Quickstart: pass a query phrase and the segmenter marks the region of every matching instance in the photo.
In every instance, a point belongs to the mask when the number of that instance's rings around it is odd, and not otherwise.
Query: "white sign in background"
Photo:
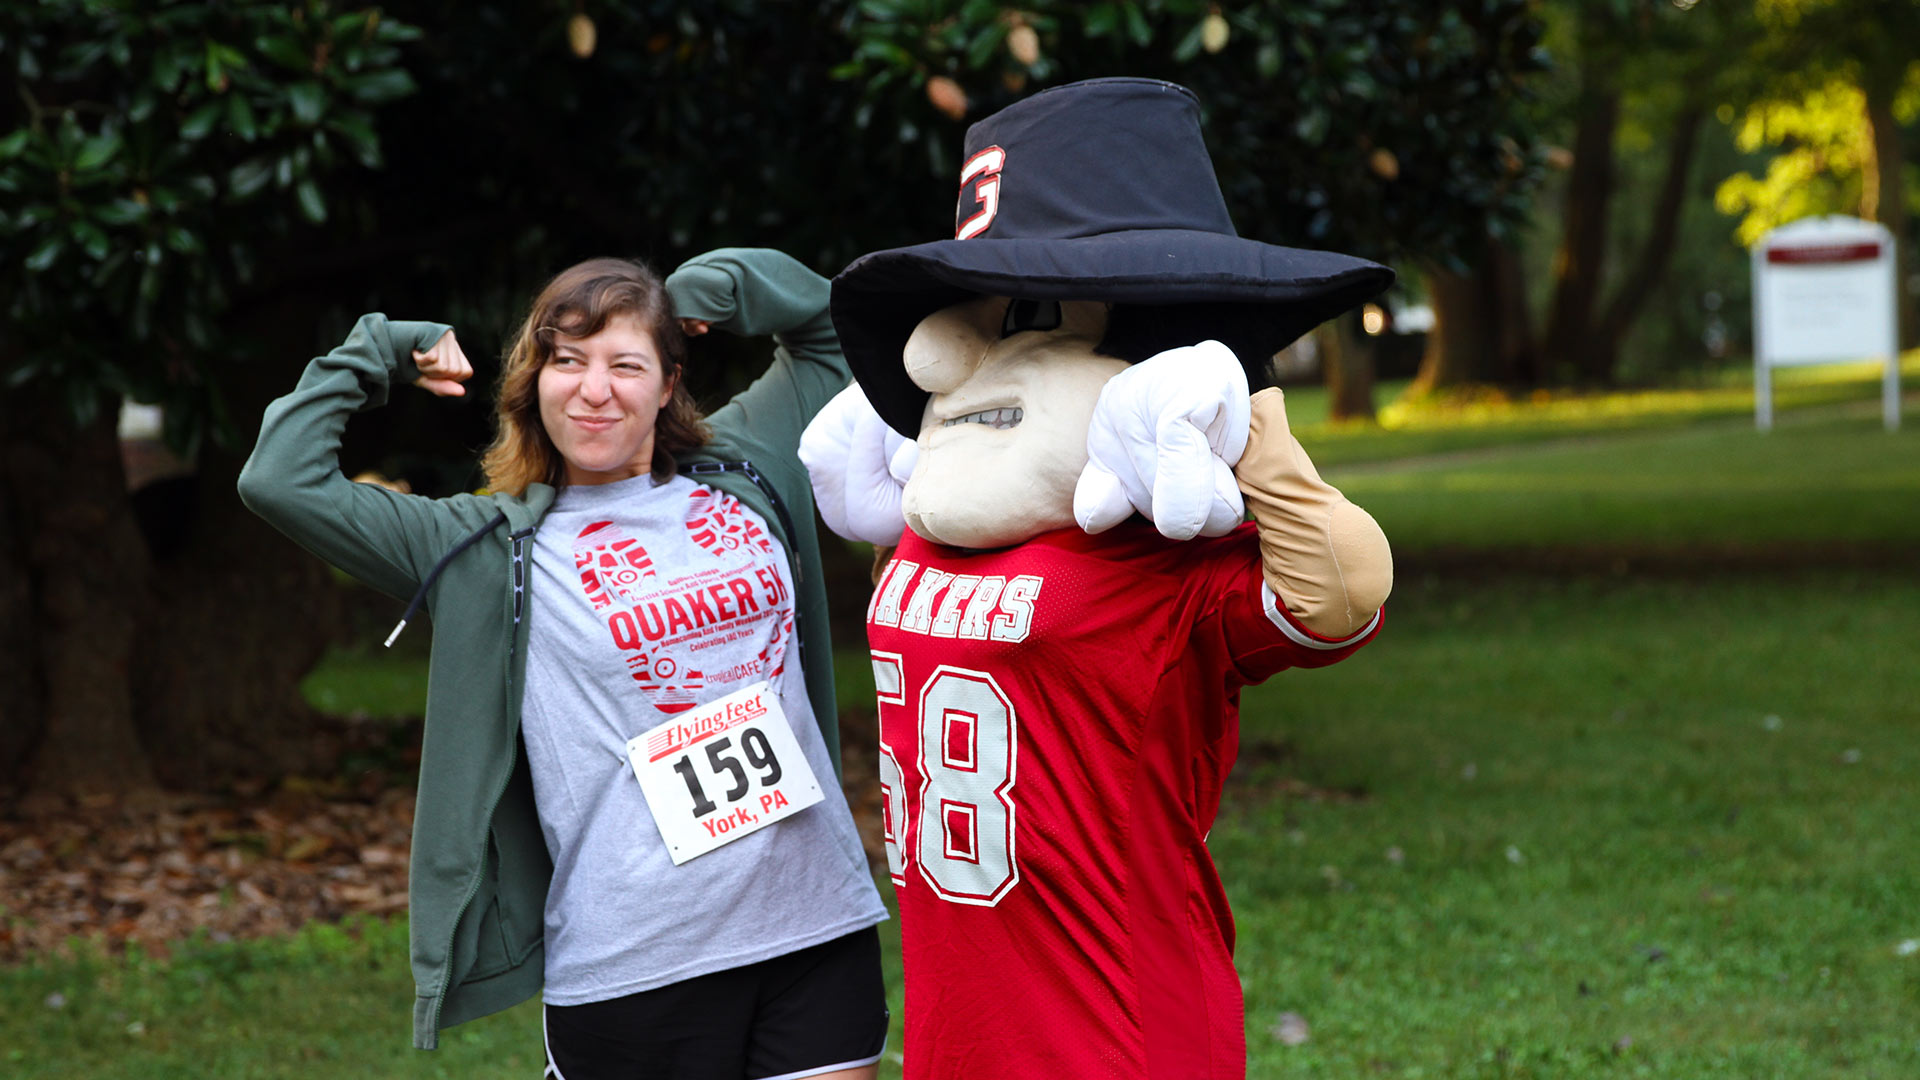
[[[1806,219],[1769,231],[1753,249],[1756,423],[1763,431],[1772,425],[1771,368],[1880,358],[1886,363],[1883,411],[1888,430],[1898,427],[1899,407],[1895,249],[1893,236],[1883,225],[1849,217],[1832,216]]]

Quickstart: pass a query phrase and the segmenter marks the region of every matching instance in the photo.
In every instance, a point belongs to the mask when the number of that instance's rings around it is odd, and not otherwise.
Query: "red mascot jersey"
[[[899,900],[905,971],[905,1075],[910,1080],[1064,1078],[1183,1080],[1244,1077],[1245,1049],[1242,995],[1232,962],[1233,918],[1204,842],[1237,750],[1238,689],[1291,666],[1321,666],[1344,658],[1377,631],[1379,617],[1346,642],[1326,642],[1293,623],[1263,585],[1253,525],[1216,539],[1171,543],[1138,519],[1097,537],[1061,529],[1009,549],[981,552],[938,546],[907,532],[869,606],[868,629],[878,686],[887,853]]]

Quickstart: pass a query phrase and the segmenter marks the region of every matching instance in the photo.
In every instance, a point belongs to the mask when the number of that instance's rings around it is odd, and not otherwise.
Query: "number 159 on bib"
[[[771,688],[764,681],[663,724],[627,742],[628,758],[673,862],[678,865],[808,808],[824,796]]]

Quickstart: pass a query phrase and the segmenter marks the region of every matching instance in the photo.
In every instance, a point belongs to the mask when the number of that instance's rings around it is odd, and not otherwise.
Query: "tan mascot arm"
[[[1264,580],[1289,613],[1312,633],[1335,641],[1346,638],[1366,627],[1392,590],[1392,559],[1386,536],[1372,517],[1323,480],[1288,425],[1282,390],[1270,387],[1251,396],[1251,418],[1247,447],[1232,471],[1258,530]]]
[[[1264,581],[1298,624],[1319,637],[1339,642],[1368,627],[1391,588],[1391,556],[1383,533],[1371,517],[1322,480],[1289,428],[1281,391],[1272,388],[1250,396],[1244,370],[1232,351],[1216,340],[1159,353],[1112,378],[1103,389],[1088,433],[1089,462],[1075,494],[1076,519],[1088,532],[1099,532],[1138,512],[1173,540],[1224,533],[1240,522],[1244,503],[1259,530]]]

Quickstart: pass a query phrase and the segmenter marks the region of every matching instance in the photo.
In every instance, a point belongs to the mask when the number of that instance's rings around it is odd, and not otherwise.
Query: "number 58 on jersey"
[[[628,740],[628,758],[675,866],[808,808],[824,797],[770,685],[761,681]]]

